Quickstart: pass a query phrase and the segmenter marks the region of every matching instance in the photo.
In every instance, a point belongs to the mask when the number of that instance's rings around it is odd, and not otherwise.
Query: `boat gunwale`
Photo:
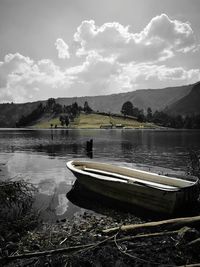
[[[198,183],[198,179],[195,181],[191,181],[185,180],[178,178],[170,177],[154,173],[146,172],[148,171],[139,170],[127,167],[115,167],[122,168],[122,169],[134,171],[146,174],[156,175],[160,178],[165,177],[163,178],[168,178],[176,181],[183,181],[189,184],[184,187],[180,187],[174,186],[170,188],[158,186],[161,185],[166,186],[166,185],[159,183],[154,183],[158,185],[153,185],[149,183],[145,179],[143,180],[141,179],[141,182],[136,180],[140,180],[138,177],[138,179],[133,177],[128,176],[119,174],[118,173],[114,173],[112,178],[107,175],[110,179],[106,179],[106,175],[103,175],[103,171],[99,170],[102,172],[102,175],[91,173],[82,169],[80,169],[74,166],[72,162],[82,163],[80,164],[84,166],[84,162],[87,166],[87,163],[100,164],[110,165],[107,163],[85,161],[71,160],[66,163],[67,167],[72,171],[80,174],[89,176],[96,179],[108,181],[113,182],[126,183],[130,185],[147,187],[158,190],[172,192],[179,192],[183,190],[194,186]],[[110,164],[111,166],[115,166],[115,165]],[[98,167],[97,170],[98,172]],[[106,174],[106,170],[105,173]]]

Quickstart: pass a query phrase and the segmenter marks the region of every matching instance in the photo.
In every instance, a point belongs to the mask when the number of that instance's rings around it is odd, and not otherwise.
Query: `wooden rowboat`
[[[131,204],[157,212],[159,212],[171,214],[180,208],[184,207],[184,205],[193,203],[193,202],[197,201],[199,194],[199,187],[198,178],[194,181],[182,180],[184,179],[170,177],[140,170],[103,163],[86,161],[79,161],[76,160],[67,162],[67,166],[77,178],[79,183],[86,187],[89,190],[107,197]]]

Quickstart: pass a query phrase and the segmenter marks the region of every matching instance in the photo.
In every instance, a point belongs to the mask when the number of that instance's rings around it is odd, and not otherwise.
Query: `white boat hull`
[[[161,176],[154,174],[132,169],[119,167],[112,165],[101,163],[69,161],[67,166],[77,178],[79,183],[86,187],[89,190],[107,197],[150,210],[158,212],[171,214],[182,206],[191,202],[197,200],[198,190],[197,181],[195,182],[185,181],[180,179]],[[137,178],[143,175],[147,180],[149,176],[151,178],[148,181]],[[162,177],[169,180],[169,182],[163,181],[166,183],[161,185]],[[137,176],[136,179],[131,176]],[[154,181],[157,179],[159,183]],[[146,177],[147,173],[150,175]],[[180,187],[176,186],[180,184]],[[131,175],[127,176],[127,174]]]

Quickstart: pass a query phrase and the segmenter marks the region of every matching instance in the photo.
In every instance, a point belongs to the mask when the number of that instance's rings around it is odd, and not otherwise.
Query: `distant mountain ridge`
[[[64,98],[57,98],[56,102],[62,105],[70,105],[75,102],[77,102],[79,106],[83,106],[86,100],[93,110],[103,112],[120,113],[123,103],[127,101],[131,101],[134,106],[145,110],[150,106],[153,111],[157,110],[161,111],[162,110],[167,112],[171,114],[179,114],[183,115],[187,114],[200,113],[199,109],[200,97],[200,82],[198,83],[176,87],[169,87],[162,89],[145,89],[129,92],[109,95],[95,96],[76,97]],[[37,107],[39,103],[44,103],[47,101],[38,101],[36,102],[20,104],[0,104],[0,127],[15,127],[16,123],[22,115],[27,115],[33,111]]]
[[[162,89],[144,89],[123,93],[109,95],[95,96],[91,96],[68,98],[57,98],[56,102],[63,105],[69,105],[76,101],[79,105],[83,106],[84,102],[87,101],[92,109],[105,112],[120,113],[123,103],[127,101],[131,101],[134,106],[146,110],[150,106],[153,111],[158,110],[162,110],[167,107],[171,105],[185,96],[191,91],[193,85],[188,85],[184,86],[174,87],[169,87]]]

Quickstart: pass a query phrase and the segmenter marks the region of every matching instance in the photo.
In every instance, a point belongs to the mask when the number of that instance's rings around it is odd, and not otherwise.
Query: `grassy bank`
[[[119,127],[128,128],[156,128],[157,126],[152,123],[140,122],[134,119],[129,118],[125,118],[121,116],[120,117],[97,114],[81,114],[76,118],[75,118],[74,122],[70,122],[68,128],[77,129],[97,129],[102,127],[103,128],[107,126],[113,125],[113,128]],[[32,128],[45,129],[47,129],[51,127],[51,123],[53,125],[53,129],[57,124],[57,127],[65,128],[67,127],[62,127],[60,122],[59,117],[49,118],[46,118],[42,119],[34,125],[33,124]]]

